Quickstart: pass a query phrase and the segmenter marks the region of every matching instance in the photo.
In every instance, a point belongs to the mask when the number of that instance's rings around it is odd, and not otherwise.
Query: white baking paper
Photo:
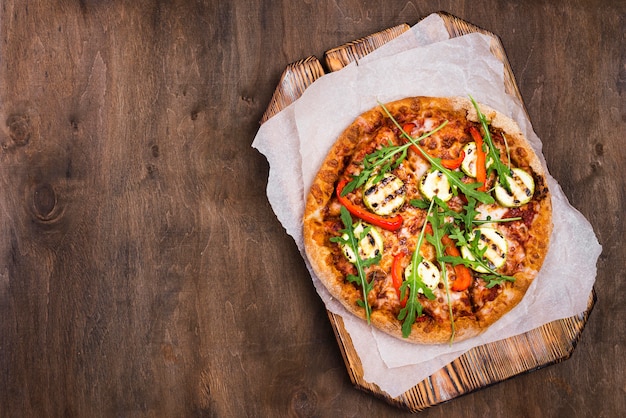
[[[546,168],[541,151],[541,142],[534,132],[519,101],[505,92],[503,64],[490,51],[491,37],[476,33],[450,39],[441,19],[436,15],[431,15],[402,35],[356,63],[351,64],[339,71],[325,75],[309,86],[298,100],[262,125],[252,145],[265,155],[270,165],[267,194],[273,209],[286,230],[294,239],[304,258],[318,292],[330,311],[341,316],[363,366],[365,380],[376,384],[392,397],[398,396],[473,347],[526,332],[552,321],[576,315],[584,311],[595,280],[597,258],[602,250],[591,227],[583,216],[570,205],[555,180],[548,174],[554,212],[554,227],[550,249],[543,268],[520,304],[479,337],[450,345],[414,345],[389,336],[373,328],[347,312],[340,303],[331,297],[312,271],[304,253],[302,233],[302,219],[305,198],[311,183],[328,151],[338,136],[358,115],[382,102],[386,102],[410,96],[471,96],[516,120]]]

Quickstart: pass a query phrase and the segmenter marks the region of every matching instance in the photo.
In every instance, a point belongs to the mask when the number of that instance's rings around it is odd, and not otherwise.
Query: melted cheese
[[[476,209],[479,213],[476,218],[480,220],[499,220],[504,219],[505,215],[508,213],[509,209],[501,206],[497,204],[491,204],[487,205],[481,204],[476,207]],[[489,223],[487,224],[482,224],[485,226],[495,226],[495,223]]]

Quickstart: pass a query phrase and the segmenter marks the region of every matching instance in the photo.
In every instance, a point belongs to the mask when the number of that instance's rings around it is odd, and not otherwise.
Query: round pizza
[[[537,156],[514,121],[500,113],[469,98],[412,97],[377,106],[356,118],[338,138],[330,150],[313,182],[307,197],[303,222],[305,250],[314,272],[329,292],[351,312],[384,332],[413,343],[430,344],[463,340],[480,334],[520,302],[540,269],[548,249],[552,227],[550,195],[544,171]]]

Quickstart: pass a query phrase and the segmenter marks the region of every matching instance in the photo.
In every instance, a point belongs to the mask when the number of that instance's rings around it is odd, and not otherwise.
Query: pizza
[[[470,98],[410,97],[377,106],[357,117],[338,137],[329,151],[311,185],[305,204],[303,227],[305,252],[315,274],[333,297],[341,302],[348,311],[386,333],[412,343],[433,344],[464,340],[480,334],[520,302],[540,270],[548,250],[552,224],[551,200],[545,173],[537,156],[515,122],[501,113]]]

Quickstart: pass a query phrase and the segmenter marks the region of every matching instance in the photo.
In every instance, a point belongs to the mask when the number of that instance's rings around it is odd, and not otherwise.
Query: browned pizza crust
[[[550,197],[543,169],[538,158],[513,120],[486,106],[480,105],[481,111],[490,122],[490,129],[505,136],[513,164],[532,172],[536,186],[531,209],[526,208],[524,223],[503,231],[523,243],[523,268],[514,274],[515,282],[505,282],[495,289],[486,289],[484,281],[478,280],[467,290],[454,295],[454,313],[455,342],[478,335],[520,302],[539,270],[547,253],[552,225]],[[377,136],[388,127],[388,118],[381,107],[377,106],[356,118],[339,137],[331,148],[311,186],[306,202],[303,220],[304,243],[306,254],[316,275],[332,296],[341,302],[350,313],[365,319],[364,310],[356,304],[362,296],[361,288],[347,282],[340,251],[329,239],[333,235],[328,223],[337,219],[340,206],[335,197],[336,183],[350,171],[353,160],[371,148],[370,144],[380,140]],[[408,338],[402,338],[401,323],[397,318],[399,307],[398,297],[390,292],[388,286],[390,263],[389,258],[383,258],[378,271],[373,276],[381,279],[376,294],[371,296],[375,306],[371,316],[371,324],[386,333],[410,342],[428,344],[449,342],[453,334],[446,299],[441,297],[435,302],[426,301],[425,308],[428,314],[416,321]],[[451,158],[459,154],[467,135],[459,134],[470,124],[478,125],[477,114],[471,102],[464,98],[445,98],[413,97],[386,104],[386,108],[398,119],[406,115],[444,114],[449,124],[425,145],[434,157]],[[400,244],[396,232],[382,231],[385,241],[385,251],[404,251],[409,253],[415,248],[401,248],[407,240]],[[451,140],[454,135],[458,140]]]

